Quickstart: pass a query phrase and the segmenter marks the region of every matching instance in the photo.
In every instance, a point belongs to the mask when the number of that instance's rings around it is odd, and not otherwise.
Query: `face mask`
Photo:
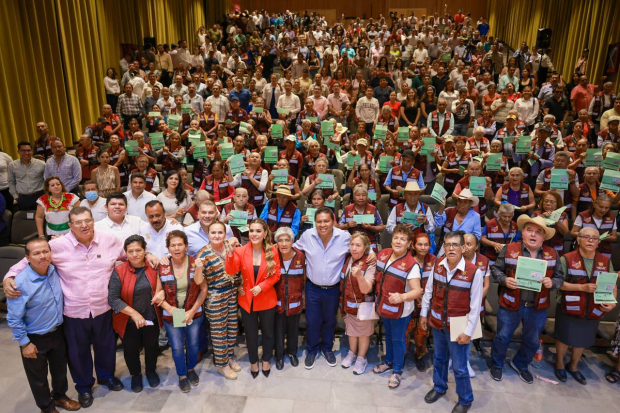
[[[85,193],[85,196],[87,200],[92,202],[96,200],[98,197],[98,193],[95,191],[89,191]]]

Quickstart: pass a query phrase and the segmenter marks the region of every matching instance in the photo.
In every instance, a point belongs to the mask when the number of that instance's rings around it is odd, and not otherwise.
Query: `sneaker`
[[[188,370],[187,373],[187,378],[192,386],[197,386],[199,383],[199,377],[195,371],[196,370]]]
[[[346,357],[342,360],[341,365],[342,368],[346,369],[352,366],[356,359],[356,355],[351,351],[349,351]]]
[[[496,381],[502,381],[502,377],[503,373],[501,368],[493,367],[491,367],[490,370],[490,374],[492,378]]]
[[[527,369],[523,370],[518,369],[515,365],[513,361],[510,362],[510,367],[514,369],[519,375],[519,378],[524,382],[528,384],[532,384],[533,382],[533,377],[531,373]]]
[[[470,379],[476,377],[476,374],[471,366],[469,361],[467,361],[467,366]]]
[[[353,374],[358,375],[360,375],[364,373],[368,363],[367,358],[357,357],[354,368],[353,373]]]
[[[322,351],[322,353],[326,360],[328,365],[331,367],[335,367],[337,365],[337,361],[335,356],[333,352],[331,351]]]
[[[304,367],[309,370],[313,368],[315,364],[316,356],[317,358],[317,353],[312,354],[308,353],[305,359],[304,366]]]

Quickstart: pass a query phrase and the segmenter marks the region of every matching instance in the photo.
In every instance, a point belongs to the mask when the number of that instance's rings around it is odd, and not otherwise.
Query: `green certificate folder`
[[[321,124],[321,131],[323,136],[333,136],[334,134],[334,127],[333,122],[329,121],[322,121]]]
[[[617,301],[613,294],[613,291],[617,281],[618,273],[600,272],[596,278],[596,282],[597,288],[594,294],[594,298],[595,304],[610,303],[617,303]]]
[[[563,169],[551,169],[551,174],[550,189],[568,190],[569,182],[568,173],[567,175],[567,170]]]
[[[431,197],[443,205],[445,205],[445,198],[447,194],[447,192],[444,188],[443,186],[436,182],[435,181],[435,185],[431,194]]]
[[[377,125],[375,128],[374,138],[378,140],[385,140],[385,139],[387,135],[387,126],[385,125]]]
[[[149,112],[149,114],[147,114],[151,117],[158,117],[162,114],[159,112]]]
[[[138,149],[138,142],[136,141],[130,140],[125,142],[125,147],[128,156],[137,156],[139,152]]]
[[[205,159],[207,158],[207,151],[205,142],[198,142],[195,146],[193,153],[193,157],[196,159],[202,158]]]
[[[278,124],[273,124],[271,127],[271,137],[275,139],[279,139],[283,137],[283,130],[282,125]]]
[[[318,117],[312,117],[308,116],[306,119],[310,120],[312,122],[317,123],[318,121]]]
[[[186,313],[184,309],[174,309],[176,310],[172,310],[173,326],[176,328],[182,327],[186,327],[185,321]]]
[[[530,153],[532,145],[532,140],[531,136],[520,136],[516,144],[515,153],[518,154],[526,154]]]
[[[182,113],[185,114],[191,114],[192,112],[192,105],[190,104],[182,104]]]
[[[283,114],[287,116],[290,114],[290,110],[288,109],[281,108],[277,108],[277,113],[279,114]]]
[[[617,153],[609,151],[611,152],[607,152],[606,156],[603,162],[604,169],[608,169],[612,170],[617,171],[620,169],[620,153]]]
[[[316,208],[307,208],[305,214],[306,215],[308,216],[308,221],[312,223],[312,226],[314,226],[315,222],[315,214],[317,210]]]
[[[220,145],[220,153],[222,160],[226,161],[229,158],[233,155],[234,155],[234,147],[232,143],[228,143]]]
[[[182,117],[179,115],[169,115],[168,118],[168,124],[171,130],[177,130]]]
[[[153,150],[157,151],[161,149],[165,146],[165,140],[163,136],[163,133],[154,133],[150,134],[150,145]]]
[[[339,145],[338,143],[333,142],[328,138],[330,137],[325,137],[324,141],[323,141],[325,146],[329,149],[331,150],[335,150],[338,149]]]
[[[359,162],[361,159],[360,155],[358,154],[357,154],[354,156],[349,153],[347,156],[347,169],[353,169],[353,166],[355,162]]]
[[[231,156],[229,159],[229,167],[233,176],[238,174],[244,172],[246,168],[245,165],[245,161],[242,154],[238,154]]]
[[[271,173],[275,176],[273,182],[275,184],[286,184],[288,183],[288,179],[289,173],[288,169],[273,169]]]
[[[473,195],[479,197],[484,197],[485,190],[486,186],[486,177],[470,177],[470,181],[469,188]]]
[[[380,156],[379,161],[379,165],[378,167],[381,173],[388,173],[389,171],[392,167],[391,163],[395,157],[391,156]]]
[[[247,225],[247,223],[249,215],[247,211],[240,211],[232,209],[230,212],[233,218],[229,223],[230,226],[239,227],[241,227]]]
[[[587,149],[585,162],[584,162],[586,167],[595,166],[602,166],[603,164],[602,153],[601,149],[595,148],[590,148],[588,149]]]
[[[562,214],[567,208],[568,207],[564,206],[552,212],[550,216],[547,218],[545,220],[547,226],[552,226],[556,224],[559,220]]]
[[[490,153],[487,159],[486,168],[487,171],[500,171],[502,166],[503,158],[502,159],[503,155],[502,153]]]
[[[367,224],[374,225],[375,221],[375,216],[372,214],[357,214],[359,215],[354,215],[353,220],[354,221],[359,225],[363,224]]]
[[[517,261],[516,278],[518,288],[538,292],[540,292],[542,287],[542,279],[545,275],[547,267],[547,261],[520,256]]]
[[[398,130],[398,134],[397,141],[400,142],[408,142],[409,138],[409,127],[399,127]]]
[[[317,187],[317,188],[324,189],[333,189],[334,185],[334,177],[333,175],[325,174],[319,174],[319,176],[318,176],[322,181]]]
[[[278,147],[276,146],[268,146],[265,148],[264,155],[264,159],[265,163],[269,164],[273,164],[277,163],[279,154]]]
[[[436,142],[436,138],[422,138],[422,142],[424,143],[421,147],[421,152],[419,152],[423,155],[431,155],[435,149]]]
[[[199,143],[201,142],[201,134],[195,135],[190,134],[189,136],[188,134],[188,138],[190,145],[191,146],[195,146]]]
[[[376,201],[377,199],[377,193],[375,192],[368,192],[368,199],[372,201]]]
[[[401,218],[401,223],[406,224],[413,224],[414,227],[417,227],[421,225],[418,221],[417,218],[420,214],[414,212],[406,211],[403,215],[402,220]]]
[[[256,107],[256,106],[252,108],[252,112],[259,113],[263,113],[263,107]]]
[[[609,190],[615,193],[620,190],[620,172],[616,171],[609,170],[605,170],[603,175],[601,184],[599,189]]]

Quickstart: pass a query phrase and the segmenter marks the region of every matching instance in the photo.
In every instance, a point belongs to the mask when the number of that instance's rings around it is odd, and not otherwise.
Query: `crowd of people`
[[[521,345],[509,364],[524,383],[535,381],[528,367],[538,349],[550,306],[555,306],[556,378],[565,383],[569,376],[586,385],[578,364],[584,350],[594,345],[601,318],[615,308],[616,278],[607,284],[607,301],[599,301],[597,281],[615,272],[610,257],[617,238],[617,218],[610,210],[620,202],[620,99],[604,76],[598,85],[588,83],[586,49],[567,80],[555,71],[548,49],[522,45],[513,53],[493,36],[486,20],[459,13],[416,17],[393,14],[369,20],[339,18],[331,25],[319,14],[268,13],[261,11],[230,14],[219,24],[197,29],[196,38],[172,44],[147,45],[136,56],[126,55],[104,78],[107,101],[95,123],[86,126],[73,155],[43,121],[36,124],[37,139],[18,143],[19,160],[0,155],[0,209],[33,211],[38,236],[26,241],[25,258],[7,273],[2,284],[8,300],[8,322],[19,344],[26,374],[38,407],[45,413],[91,406],[94,382],[120,392],[124,384],[115,376],[117,342],[120,338],[133,392],[144,390],[140,352],[144,352],[144,374],[150,387],[158,387],[157,357],[169,345],[182,393],[199,384],[197,368],[211,344],[214,364],[224,378],[235,381],[242,370],[234,355],[241,340],[247,347],[251,377],[270,376],[273,359],[277,370],[299,366],[300,318],[306,315],[304,368],[312,370],[320,354],[327,364],[366,374],[369,348],[379,320],[384,329],[385,355],[371,373],[386,375],[389,390],[400,387],[408,348],[413,345],[417,371],[433,366],[433,387],[424,398],[431,404],[446,394],[449,369],[454,373],[458,400],[453,412],[466,412],[474,401],[469,360],[472,344],[481,352],[479,330],[489,288],[497,288],[497,330],[491,345],[490,377],[501,382],[510,340],[522,324]],[[338,318],[342,316],[349,345],[339,361],[333,350]],[[528,263],[543,263],[531,273],[533,289],[522,282]],[[67,366],[78,391],[78,401],[68,398]],[[610,384],[620,381],[620,362],[605,375]],[[611,345],[615,356],[620,352],[619,325]],[[8,245],[7,228],[0,220],[0,244]],[[432,340],[432,360],[425,355]]]

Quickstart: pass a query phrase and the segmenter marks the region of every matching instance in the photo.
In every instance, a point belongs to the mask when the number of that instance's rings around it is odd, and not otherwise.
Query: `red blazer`
[[[272,247],[274,255],[273,259],[275,263],[274,270],[274,274],[268,277],[266,272],[267,268],[264,251],[262,257],[257,279],[258,286],[261,287],[262,292],[255,297],[250,291],[255,285],[254,276],[252,244],[250,243],[235,249],[232,257],[226,256],[225,268],[227,273],[231,275],[238,273],[240,271],[243,278],[243,285],[244,295],[239,295],[238,300],[239,305],[248,313],[252,307],[252,300],[254,300],[253,310],[258,311],[270,309],[275,307],[277,303],[277,298],[274,286],[280,278],[280,262],[277,247]]]

